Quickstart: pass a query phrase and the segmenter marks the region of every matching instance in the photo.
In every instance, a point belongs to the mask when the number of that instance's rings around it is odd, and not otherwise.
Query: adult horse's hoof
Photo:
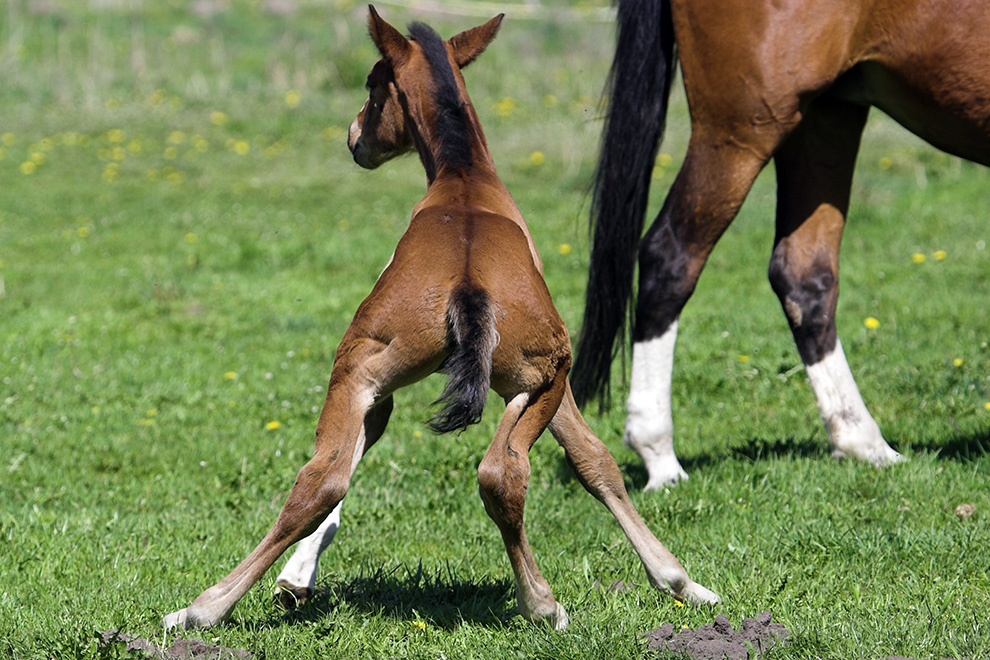
[[[279,581],[276,587],[273,595],[273,599],[276,604],[286,611],[292,611],[306,603],[313,595],[313,590],[307,587],[296,587],[284,581]]]

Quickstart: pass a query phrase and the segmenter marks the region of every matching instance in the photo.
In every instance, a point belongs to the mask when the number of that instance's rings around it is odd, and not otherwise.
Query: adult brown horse
[[[542,278],[542,266],[526,224],[507,189],[499,179],[476,114],[467,95],[460,70],[478,56],[496,35],[502,16],[444,41],[424,24],[411,24],[409,40],[370,9],[369,32],[382,57],[368,76],[369,98],[352,126],[348,143],[358,164],[370,168],[409,150],[417,151],[426,170],[428,186],[389,264],[357,311],[337,350],[325,404],[317,424],[315,456],[302,468],[271,531],[238,567],[185,608],[165,617],[166,626],[205,627],[224,621],[244,594],[290,545],[305,538],[313,569],[329,514],[336,512],[361,457],[381,437],[391,412],[393,391],[440,370],[449,376],[431,425],[438,432],[462,430],[480,419],[490,387],[508,402],[493,441],[479,467],[479,486],[485,508],[500,530],[516,580],[518,607],[524,617],[563,629],[569,620],[536,565],[523,528],[523,512],[530,469],[527,452],[548,426],[586,489],[610,510],[640,556],[652,584],[680,599],[704,603],[717,602],[718,596],[690,579],[675,557],[652,534],[630,503],[618,466],[581,417],[566,380],[570,363],[570,339]]]
[[[756,176],[772,157],[775,163],[778,192],[775,241],[769,268],[769,280],[783,307],[813,389],[833,453],[882,464],[900,460],[865,407],[836,334],[839,248],[848,208],[855,159],[870,106],[876,106],[939,149],[990,166],[990,3],[982,0],[619,0],[617,49],[610,77],[610,105],[593,195],[593,240],[586,309],[571,379],[578,402],[607,398],[611,362],[623,340],[637,248],[639,257],[639,283],[632,334],[633,352],[625,441],[643,457],[649,473],[648,490],[687,477],[674,454],[671,406],[671,374],[679,314],[693,291],[706,259],[742,204]],[[691,136],[684,162],[655,222],[641,239],[650,180],[663,127],[676,59],[680,64],[690,112]]]

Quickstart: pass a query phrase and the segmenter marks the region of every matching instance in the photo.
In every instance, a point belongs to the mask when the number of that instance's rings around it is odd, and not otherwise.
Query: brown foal
[[[465,428],[479,419],[490,387],[506,400],[506,409],[477,474],[486,511],[499,528],[516,579],[518,608],[524,617],[562,629],[569,621],[537,567],[524,531],[523,514],[530,469],[527,452],[548,426],[584,487],[609,509],[636,550],[653,585],[675,597],[697,603],[717,603],[718,596],[690,579],[676,558],[651,533],[630,502],[617,464],[577,411],[567,378],[571,358],[569,337],[542,278],[542,266],[526,224],[507,189],[499,179],[460,71],[486,48],[499,30],[502,16],[444,41],[425,25],[411,24],[408,39],[370,9],[369,33],[382,56],[368,76],[369,99],[353,123],[348,142],[357,163],[369,169],[414,148],[424,164],[429,185],[386,269],[357,311],[337,351],[326,401],[317,425],[315,456],[300,471],[274,526],[254,551],[222,581],[202,593],[189,607],[165,617],[166,626],[205,627],[225,621],[238,601],[289,546],[312,533],[345,496],[350,478],[362,455],[381,437],[391,411],[393,391],[439,371],[449,378],[431,427],[440,432]]]

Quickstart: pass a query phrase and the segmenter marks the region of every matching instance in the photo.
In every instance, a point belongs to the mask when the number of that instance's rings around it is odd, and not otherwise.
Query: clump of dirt
[[[765,610],[755,618],[744,618],[740,631],[735,631],[726,616],[722,614],[716,616],[713,623],[706,624],[696,629],[684,629],[676,633],[673,624],[665,624],[644,635],[649,639],[648,648],[672,653],[677,657],[690,658],[694,660],[746,660],[751,657],[757,658],[775,646],[785,644],[790,633],[782,624],[771,622],[771,613]]]
[[[118,630],[111,630],[100,634],[101,640],[99,644],[101,648],[106,648],[119,643],[125,643],[127,653],[139,654],[157,660],[198,660],[202,659],[219,660],[246,660],[254,657],[252,653],[242,649],[233,649],[208,643],[197,639],[177,639],[168,649],[164,649],[149,640],[124,633]]]

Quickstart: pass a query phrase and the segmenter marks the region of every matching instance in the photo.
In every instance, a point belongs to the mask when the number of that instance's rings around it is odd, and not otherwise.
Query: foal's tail
[[[493,353],[499,340],[489,296],[483,289],[463,285],[453,289],[448,302],[448,341],[452,349],[440,369],[449,375],[444,391],[434,404],[442,404],[442,409],[427,423],[435,432],[440,433],[466,429],[470,425],[480,421],[490,387]]]
[[[599,160],[593,186],[591,221],[593,237],[584,317],[570,377],[576,401],[583,406],[597,396],[601,409],[609,404],[611,363],[624,344],[626,325],[631,314],[628,307],[633,295],[634,260],[641,237],[654,163],[664,127],[671,83],[676,63],[673,27],[669,0],[618,0],[618,30],[616,51],[606,88],[609,101]]]

